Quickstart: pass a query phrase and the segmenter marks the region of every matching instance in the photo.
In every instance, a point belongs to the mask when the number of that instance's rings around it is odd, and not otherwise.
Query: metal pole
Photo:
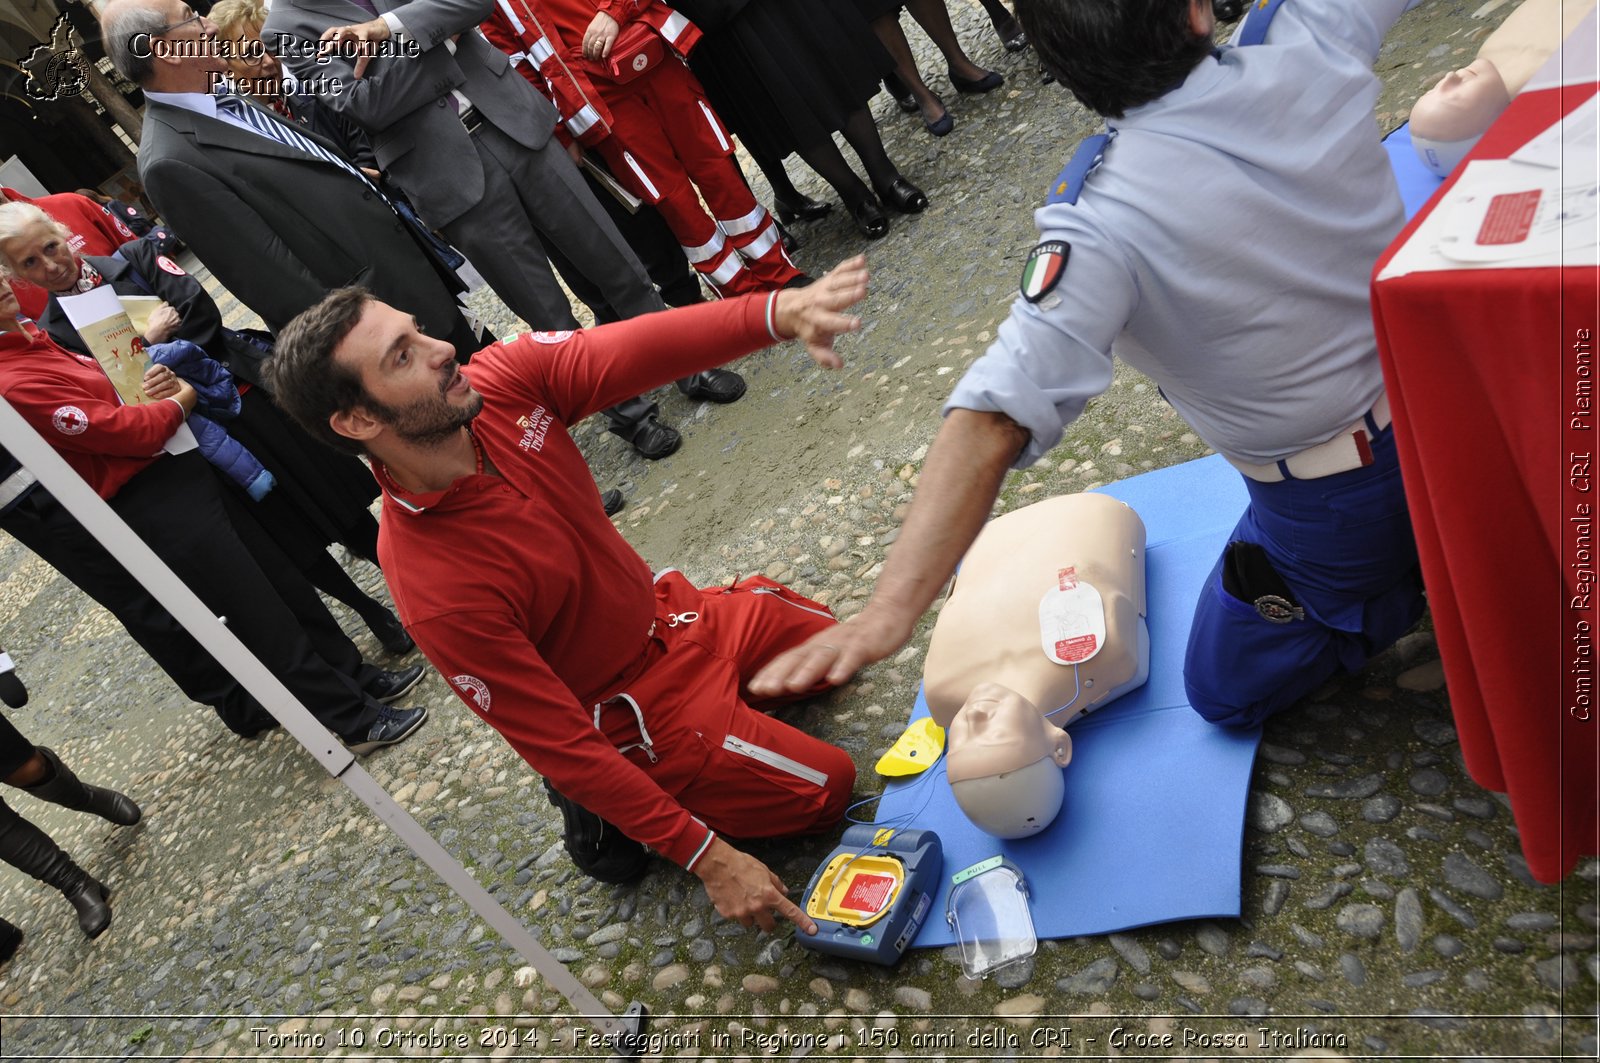
[[[356,759],[235,636],[176,575],[0,395],[0,441],[83,526],[122,562],[132,576],[242,684],[333,777],[337,778],[482,918],[587,1020],[608,1035],[619,1038],[638,1029],[613,1015],[497,901],[357,763]]]

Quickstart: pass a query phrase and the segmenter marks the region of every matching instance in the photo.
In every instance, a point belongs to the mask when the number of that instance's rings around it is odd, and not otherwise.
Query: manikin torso
[[[1143,619],[1146,609],[1144,571],[1145,529],[1134,510],[1109,496],[1084,493],[1051,498],[990,521],[968,552],[951,594],[940,612],[930,643],[924,676],[926,696],[933,718],[946,728],[977,685],[992,682],[1015,691],[1046,713],[1073,704],[1052,718],[1059,726],[1143,681],[1148,669],[1148,638]],[[1040,601],[1073,581],[1094,588],[1103,604],[1104,639],[1086,660],[1064,665],[1046,655]],[[1059,655],[1070,660],[1092,648],[1062,631],[1074,645]]]
[[[957,582],[936,623],[925,668],[925,694],[935,721],[948,728],[946,773],[958,803],[973,824],[996,837],[1020,838],[1046,828],[1059,811],[1064,789],[1061,770],[1071,759],[1071,741],[1063,725],[1144,681],[1148,673],[1148,636],[1145,623],[1144,526],[1132,509],[1105,495],[1081,494],[1052,498],[991,521],[966,555]]]

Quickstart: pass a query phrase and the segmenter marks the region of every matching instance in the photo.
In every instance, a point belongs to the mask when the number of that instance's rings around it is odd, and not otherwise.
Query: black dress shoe
[[[952,84],[961,94],[978,94],[990,92],[1004,84],[1004,78],[998,71],[989,71],[981,78],[974,80],[970,80],[960,76],[950,69],[948,75]]]
[[[409,692],[418,685],[425,673],[425,667],[420,664],[396,671],[381,671],[378,677],[369,682],[363,689],[364,693],[375,700],[385,703],[391,703]]]
[[[878,197],[887,205],[902,213],[921,213],[928,207],[929,201],[922,191],[903,177],[897,177],[888,187],[875,186]]]
[[[385,651],[392,655],[403,656],[412,652],[415,648],[415,644],[398,619],[391,611],[384,609],[381,615],[375,614],[371,617],[364,619],[372,633],[377,636]]]
[[[736,401],[746,393],[746,382],[737,372],[721,369],[710,369],[694,375],[679,383],[679,390],[689,399],[709,401],[720,404],[728,404]]]
[[[660,423],[653,416],[648,418],[633,431],[630,442],[638,454],[648,460],[660,460],[672,454],[681,446],[682,437],[675,429]]]
[[[803,246],[801,241],[792,232],[783,221],[775,221],[785,253],[792,256]]]
[[[625,503],[623,495],[620,489],[611,489],[600,495],[605,516],[613,516],[624,508]]]
[[[1026,34],[1016,19],[1012,16],[999,21],[992,21],[995,32],[1000,39],[1005,50],[1009,52],[1019,52],[1027,48],[1027,41]]]
[[[818,219],[828,214],[832,208],[832,204],[815,200],[803,195],[798,201],[788,201],[781,198],[775,198],[775,210],[778,220],[785,224],[798,220],[809,221]]]
[[[888,234],[890,226],[889,220],[882,211],[881,206],[875,197],[870,196],[858,203],[847,205],[858,230],[869,239],[880,239]]]
[[[416,731],[426,720],[429,710],[424,706],[408,709],[400,709],[388,707],[381,709],[376,719],[363,735],[343,738],[344,743],[351,752],[359,756],[367,755],[377,750],[403,741]]]

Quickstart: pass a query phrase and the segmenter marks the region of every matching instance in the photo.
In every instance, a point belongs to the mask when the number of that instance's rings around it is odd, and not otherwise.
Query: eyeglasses
[[[153,33],[152,36],[164,35],[172,32],[190,24],[200,22],[205,17],[197,13],[186,19],[163,27]]]

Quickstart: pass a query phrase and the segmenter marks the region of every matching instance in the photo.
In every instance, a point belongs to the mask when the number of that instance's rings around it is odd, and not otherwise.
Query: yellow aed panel
[[[854,927],[868,927],[888,913],[905,884],[906,878],[904,865],[898,858],[885,855],[859,855],[839,852],[822,870],[816,887],[807,899],[806,912],[814,919],[831,921]]]

